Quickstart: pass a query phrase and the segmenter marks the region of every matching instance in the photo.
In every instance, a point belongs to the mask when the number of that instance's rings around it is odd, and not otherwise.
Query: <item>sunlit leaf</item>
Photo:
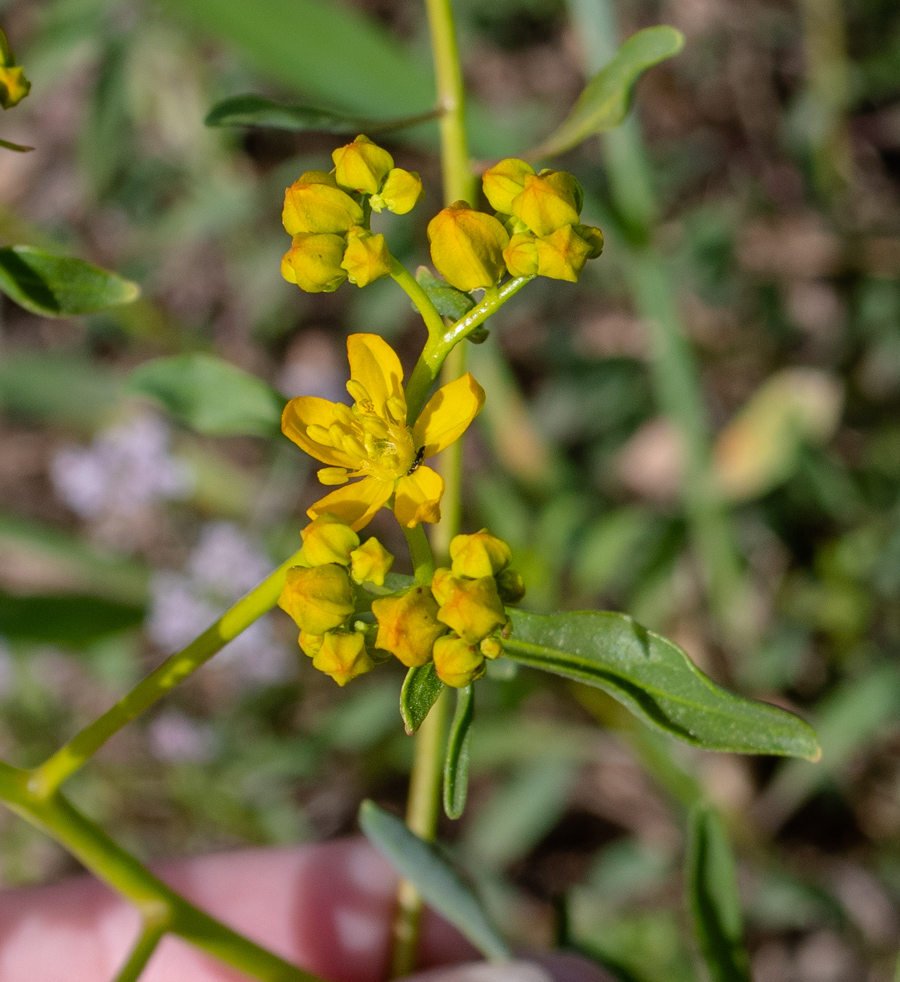
[[[416,732],[444,688],[444,684],[437,676],[433,662],[430,661],[423,666],[410,668],[406,676],[401,690],[400,705],[401,714],[407,734],[411,735]]]
[[[814,731],[799,718],[780,708],[736,696],[706,678],[678,646],[635,623],[629,616],[615,613],[589,611],[543,616],[512,610],[513,634],[504,644],[506,654],[518,662],[604,689],[644,721],[687,743],[710,750],[791,756],[817,760],[821,752]]]
[[[684,44],[684,37],[679,31],[667,26],[655,26],[640,31],[624,42],[615,55],[590,81],[579,97],[570,113],[555,131],[527,156],[537,158],[554,156],[569,150],[592,135],[612,129],[620,124],[627,114],[634,85],[644,71],[679,52]]]
[[[308,106],[288,106],[254,94],[246,94],[228,98],[216,104],[205,119],[205,125],[212,127],[258,127],[291,131],[310,131],[352,136],[362,133],[369,135],[394,131],[418,125],[430,119],[436,118],[437,113],[433,112],[389,120],[380,120],[343,114],[320,108]]]
[[[127,386],[130,391],[150,397],[162,404],[167,411],[198,432],[208,435],[251,435],[270,436],[279,432],[281,414],[286,401],[262,380],[217,357],[199,353],[155,359],[138,367],[129,378]]]
[[[449,864],[433,847],[411,832],[401,820],[369,801],[364,801],[360,807],[359,820],[363,832],[380,852],[386,856],[402,877],[411,882],[429,905],[453,925],[490,961],[507,961],[512,957],[509,948],[490,922],[478,899]]]
[[[140,290],[136,284],[78,258],[56,256],[38,248],[20,245],[0,248],[0,290],[21,306],[32,313],[48,317],[63,317],[93,313],[109,307],[132,302],[139,296]]]
[[[474,716],[474,693],[472,684],[457,691],[457,707],[451,726],[448,740],[444,771],[443,790],[444,811],[450,819],[459,819],[463,813],[467,796],[471,726]]]
[[[749,960],[743,942],[742,918],[735,875],[735,866],[727,834],[715,809],[700,802],[692,810],[689,820],[686,871],[688,904],[696,941],[710,978],[714,982],[750,982]]]

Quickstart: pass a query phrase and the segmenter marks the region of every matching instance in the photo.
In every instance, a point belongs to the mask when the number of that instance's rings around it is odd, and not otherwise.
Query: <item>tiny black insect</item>
[[[418,468],[422,462],[424,455],[424,446],[418,449],[415,459],[406,476],[408,476],[414,473]]]

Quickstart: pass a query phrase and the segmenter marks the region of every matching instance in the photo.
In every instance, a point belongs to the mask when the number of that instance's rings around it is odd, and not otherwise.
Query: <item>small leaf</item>
[[[449,819],[459,819],[463,813],[467,796],[471,726],[474,716],[474,690],[471,684],[457,691],[457,704],[449,735],[444,769],[443,790],[443,800],[445,813]]]
[[[677,54],[684,46],[684,37],[679,31],[667,26],[655,26],[639,31],[623,43],[612,59],[592,78],[579,97],[569,115],[551,135],[537,148],[529,152],[528,157],[539,158],[558,155],[574,147],[592,135],[615,128],[623,121],[629,108],[633,88],[642,73],[651,67]]]
[[[93,313],[109,307],[132,302],[139,296],[140,290],[136,284],[78,258],[56,256],[34,247],[20,245],[0,248],[0,290],[25,309],[35,314],[48,317],[62,317]]]
[[[712,982],[750,982],[749,960],[743,942],[742,918],[735,874],[735,864],[726,832],[715,809],[701,802],[692,809],[689,819],[686,875],[688,903],[697,944]]]
[[[144,618],[144,610],[141,606],[117,602],[93,596],[65,595],[33,595],[23,596],[0,594],[0,636],[10,639],[80,648],[100,638],[139,626]]]
[[[455,288],[445,281],[434,276],[426,266],[419,266],[416,271],[416,281],[423,288],[441,316],[457,320],[470,311],[475,305],[475,300],[468,294]]]
[[[205,354],[188,354],[156,359],[139,366],[128,379],[127,387],[130,391],[153,398],[173,415],[198,432],[207,435],[248,435],[271,436],[279,432],[281,415],[285,400],[262,380],[217,357]]]
[[[708,750],[790,756],[817,760],[821,752],[815,733],[803,720],[780,708],[739,697],[710,681],[677,645],[643,628],[624,614],[590,611],[541,616],[510,609],[514,633],[503,645],[506,653],[512,660],[604,689],[646,723],[688,743]]]
[[[410,668],[402,685],[400,700],[400,710],[407,735],[411,735],[416,732],[444,688],[444,684],[437,676],[433,662],[429,662],[422,666]]]
[[[428,904],[461,932],[488,960],[496,962],[511,960],[511,953],[505,942],[490,922],[479,900],[463,882],[456,872],[431,844],[427,843],[410,831],[402,821],[369,801],[364,801],[360,807],[359,820],[364,834],[406,880],[410,881]]]
[[[389,120],[378,120],[346,115],[329,110],[308,106],[287,106],[254,94],[246,94],[228,98],[216,104],[209,113],[204,122],[208,127],[257,127],[293,131],[307,131],[354,136],[360,133],[384,133],[412,127],[435,118],[440,114],[436,111]]]
[[[0,146],[13,151],[20,152],[29,152],[34,150],[36,148],[30,146],[20,145],[6,140],[0,139]]]

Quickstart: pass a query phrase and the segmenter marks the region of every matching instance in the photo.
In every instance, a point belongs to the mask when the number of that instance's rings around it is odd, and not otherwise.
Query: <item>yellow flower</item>
[[[350,565],[352,553],[361,544],[358,535],[336,516],[323,512],[301,532],[303,547],[303,558],[310,567],[315,567],[328,564]]]
[[[475,579],[487,576],[494,576],[506,568],[512,560],[511,549],[507,543],[494,536],[486,529],[481,529],[478,533],[457,535],[451,541],[449,550],[452,562],[452,573],[456,576],[462,576]]]
[[[347,570],[342,566],[333,563],[313,568],[292,567],[287,571],[285,585],[278,600],[278,606],[291,616],[303,634],[321,635],[338,627],[354,610],[353,590]]]
[[[393,510],[400,524],[411,529],[421,521],[436,522],[440,517],[440,501],[445,487],[441,476],[420,462],[439,452],[459,438],[484,405],[484,392],[469,373],[446,385],[432,396],[411,428],[406,422],[407,406],[402,386],[403,370],[395,351],[378,335],[354,334],[347,339],[351,376],[346,388],[355,401],[353,408],[317,397],[298,397],[287,403],[282,420],[282,432],[309,454],[328,465],[317,473],[324,485],[345,485],[307,509],[312,519],[327,511],[337,516],[358,532],[393,495]],[[362,479],[347,485],[351,478]]]
[[[364,637],[361,633],[328,631],[322,639],[322,643],[312,657],[313,667],[330,676],[342,687],[349,681],[361,674],[369,671],[376,665],[365,645]]]
[[[502,252],[509,242],[509,235],[499,220],[487,214],[473,209],[465,202],[459,201],[441,210],[428,224],[427,231],[433,265],[451,285],[462,291],[494,287],[506,272]]]
[[[376,538],[372,537],[350,553],[351,569],[351,577],[355,583],[360,584],[368,582],[380,587],[384,584],[385,578],[393,563],[395,557],[386,550]]]
[[[376,647],[390,652],[409,668],[424,665],[431,657],[433,643],[448,629],[437,621],[438,604],[426,587],[418,585],[396,596],[379,598],[372,602],[372,611],[378,623]]]
[[[440,637],[434,644],[433,655],[434,664],[437,675],[445,684],[455,688],[465,687],[484,674],[484,655],[476,646],[467,644],[466,640],[454,635]]]

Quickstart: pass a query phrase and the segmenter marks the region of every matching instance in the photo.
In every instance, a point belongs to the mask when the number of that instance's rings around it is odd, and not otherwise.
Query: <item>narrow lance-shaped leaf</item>
[[[712,982],[750,982],[749,960],[743,942],[742,918],[735,874],[735,864],[726,832],[715,809],[704,803],[699,803],[692,809],[689,819],[686,865],[687,897],[694,933],[698,947]]]
[[[244,94],[223,99],[211,109],[204,122],[208,127],[256,127],[300,132],[307,131],[353,136],[360,133],[373,134],[390,132],[419,125],[435,118],[439,115],[438,111],[386,120],[381,120],[339,113],[331,110],[302,105],[285,105],[255,94]]]
[[[474,690],[471,684],[457,691],[457,704],[449,735],[444,769],[443,790],[444,811],[450,819],[459,819],[463,813],[467,795],[471,726],[474,716]]]
[[[35,247],[18,245],[0,248],[0,290],[25,309],[35,314],[48,317],[63,317],[93,313],[114,306],[134,301],[141,293],[137,284],[78,258],[57,256]]]
[[[360,807],[359,820],[363,832],[406,880],[410,881],[428,904],[454,926],[490,961],[508,961],[511,957],[510,949],[491,923],[474,893],[465,885],[456,872],[434,847],[411,832],[401,820],[369,801],[364,801]]]
[[[270,436],[278,433],[285,399],[260,379],[217,357],[199,353],[155,359],[139,366],[128,379],[127,387],[130,391],[153,398],[173,415],[198,432],[208,435],[251,435]]]
[[[443,689],[445,684],[437,677],[433,662],[429,662],[422,666],[410,668],[406,676],[401,690],[400,709],[407,735],[413,735],[422,723]]]
[[[638,32],[623,43],[613,58],[592,78],[579,97],[570,113],[557,129],[536,148],[528,153],[528,157],[539,158],[558,155],[574,147],[592,135],[615,128],[623,121],[629,108],[634,85],[644,71],[679,52],[684,44],[684,37],[679,31],[667,26],[655,26]]]
[[[521,663],[604,689],[645,722],[685,742],[710,750],[802,757],[813,761],[820,757],[820,747],[814,731],[801,719],[780,708],[736,696],[708,679],[677,645],[643,628],[626,615],[604,612],[580,612],[541,616],[510,609],[514,630],[503,646],[508,656]]]

